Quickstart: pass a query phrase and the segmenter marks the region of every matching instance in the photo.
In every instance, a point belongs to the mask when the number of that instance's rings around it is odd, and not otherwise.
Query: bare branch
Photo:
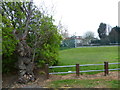
[[[28,11],[25,6],[25,2],[23,2],[23,6],[26,12],[28,13]]]
[[[27,12],[28,14],[28,16],[26,20],[25,33],[24,31],[23,38],[21,39],[25,39],[28,33],[28,26],[30,22],[30,17],[31,19],[32,12],[31,8],[32,2],[29,3],[29,8]]]

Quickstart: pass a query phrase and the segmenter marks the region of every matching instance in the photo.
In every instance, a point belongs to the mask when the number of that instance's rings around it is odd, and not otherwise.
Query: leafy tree
[[[90,31],[89,31],[85,33],[83,37],[84,37],[84,42],[88,44],[92,42],[90,41],[94,39],[94,33]]]
[[[2,43],[4,44],[2,44],[3,52],[4,55],[8,56],[12,55],[14,50],[15,50],[15,47],[17,43],[17,41],[12,33],[13,28],[9,19],[7,19],[4,15],[2,18],[2,23],[3,21],[2,26],[2,31],[3,29],[2,33],[3,39],[2,37],[3,41]],[[12,42],[12,43],[11,44],[11,42]]]
[[[28,37],[29,39],[27,41],[29,45],[33,48],[34,48],[34,54],[33,56],[35,57],[33,57],[37,63],[38,66],[41,67],[46,63],[48,63],[50,65],[56,65],[58,61],[58,54],[59,46],[61,42],[62,37],[61,36],[59,33],[58,28],[55,24],[54,26],[54,20],[52,16],[43,15],[45,14],[40,12],[38,8],[36,8],[36,10],[34,12],[34,16],[35,16],[31,23],[31,25],[29,25],[33,28],[30,31],[29,35],[28,33]]]
[[[100,23],[98,30],[98,32],[100,39],[102,39],[106,38],[107,34],[106,36],[106,24],[104,23]]]
[[[14,64],[15,62],[16,56],[13,54],[14,52],[18,41],[17,41],[12,33],[13,28],[11,24],[11,21],[4,16],[2,18],[2,40],[3,38],[2,43],[2,50],[3,56],[2,54],[3,58],[2,56],[3,60],[2,61],[3,65],[2,63],[3,72],[9,72],[11,68],[12,70],[16,68],[11,64]],[[13,59],[14,56],[15,59]]]
[[[60,34],[58,32],[57,26],[56,26],[53,24],[54,20],[52,17],[51,15],[51,17],[43,15],[41,15],[41,18],[37,19],[40,23],[39,27],[38,25],[39,29],[37,30],[36,28],[33,32],[35,33],[32,33],[32,30],[29,36],[30,39],[28,40],[33,40],[28,42],[32,45],[35,43],[37,45],[31,46],[34,48],[35,46],[35,61],[36,61],[38,66],[41,67],[46,63],[50,65],[56,65],[58,61],[58,52],[61,39],[62,39]],[[36,38],[37,40],[34,39]]]
[[[109,39],[107,34],[106,27],[107,27],[105,23],[100,23],[98,30],[98,32],[101,42],[101,44],[108,44],[109,43]]]
[[[21,83],[25,83],[29,81],[34,81],[34,75],[33,71],[34,67],[34,63],[32,59],[31,60],[32,55],[32,51],[30,45],[29,47],[27,43],[26,42],[27,37],[29,30],[29,28],[30,20],[32,16],[32,10],[33,10],[32,6],[32,2],[22,2],[24,3],[20,2],[5,2],[1,3],[3,4],[2,6],[3,10],[2,15],[7,17],[7,20],[8,18],[11,22],[10,24],[12,27],[12,33],[17,41],[20,41],[17,44],[17,46],[16,51],[18,60],[19,76],[19,82]],[[4,25],[6,29],[4,29],[4,33],[6,31],[8,26],[5,26],[8,24],[6,24]],[[13,46],[12,44],[10,44],[14,47],[15,44],[13,42]],[[5,42],[8,44],[9,42],[10,41]],[[8,38],[7,36],[6,38]]]
[[[12,62],[18,61],[19,77],[19,82],[24,83],[31,81],[34,81],[35,77],[33,72],[34,68],[34,62],[37,61],[39,66],[44,65],[42,64],[49,63],[50,65],[54,65],[57,64],[58,60],[58,51],[60,43],[61,37],[59,33],[58,32],[58,27],[53,24],[54,20],[52,17],[53,16],[48,16],[43,13],[36,8],[36,6],[34,6],[32,2],[3,2],[2,8],[3,8],[2,12],[3,20],[3,40],[4,38],[3,47],[3,56],[8,56],[16,55],[16,60]],[[11,61],[11,58],[8,62],[8,57],[7,58],[3,58],[5,62],[2,63],[5,65]],[[9,49],[10,47],[10,51]],[[14,53],[15,51],[15,55]]]

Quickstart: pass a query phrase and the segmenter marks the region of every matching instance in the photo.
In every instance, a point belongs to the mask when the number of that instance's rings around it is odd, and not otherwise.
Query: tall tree
[[[34,67],[34,63],[32,59],[30,58],[34,56],[32,55],[32,51],[31,47],[26,43],[27,36],[29,32],[29,26],[32,15],[33,8],[32,7],[32,2],[3,2],[2,5],[3,10],[2,15],[4,16],[11,21],[10,25],[11,25],[13,30],[12,31],[13,34],[16,40],[20,42],[17,43],[17,51],[16,49],[18,59],[19,75],[19,82],[21,83],[25,83],[30,81],[34,81],[35,79],[33,71]],[[5,27],[7,27],[6,25]]]
[[[100,23],[98,30],[98,32],[100,39],[102,39],[106,38],[107,34],[106,36],[106,24],[104,23]]]
[[[3,25],[3,34],[4,34],[3,38],[5,41],[3,44],[4,53],[3,55],[9,54],[6,52],[9,51],[11,57],[11,55],[15,51],[17,55],[18,64],[19,74],[19,82],[22,83],[26,83],[30,81],[34,81],[35,79],[34,73],[33,72],[35,64],[34,62],[37,61],[39,66],[41,66],[41,64],[43,64],[47,63],[51,65],[57,64],[58,60],[58,51],[60,43],[61,37],[61,36],[58,32],[58,27],[53,24],[54,20],[52,17],[53,16],[48,16],[40,11],[36,6],[34,6],[32,2],[3,2],[2,9],[3,7],[2,14],[3,18],[4,16]],[[9,41],[11,43],[8,45],[7,45]],[[12,49],[8,50],[10,49],[6,46],[8,46]],[[10,41],[14,42],[12,44]],[[6,34],[9,33],[9,35]]]
[[[98,30],[98,32],[101,42],[101,44],[108,44],[109,42],[109,40],[106,29],[107,27],[108,26],[104,23],[100,23]]]

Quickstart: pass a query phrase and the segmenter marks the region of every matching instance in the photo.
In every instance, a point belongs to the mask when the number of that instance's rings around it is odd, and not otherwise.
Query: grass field
[[[102,64],[105,62],[103,61],[108,61],[109,63],[118,62],[120,59],[118,56],[118,47],[116,46],[112,46],[114,47],[87,47],[79,48],[75,48],[63,50],[62,49],[59,53],[59,64],[58,64],[59,66],[68,65],[83,64]],[[103,69],[103,66],[85,66],[80,68],[82,70],[96,70]],[[50,70],[53,72],[58,72],[71,71],[75,71],[75,70],[74,66],[73,68],[57,68]],[[110,65],[109,68],[118,68],[118,65]],[[91,71],[90,74],[94,74],[95,72],[92,73]]]
[[[71,79],[68,79],[64,80],[59,80],[51,82],[51,85],[50,83],[49,87],[56,88],[61,88],[59,87],[65,88],[65,87],[69,88],[73,87],[71,88],[118,88],[118,80],[107,80],[101,79],[87,80],[88,79],[83,80]]]
[[[59,54],[60,61],[59,59],[59,65],[69,65],[78,63],[83,64],[90,64],[94,63],[92,64],[99,63],[103,63],[105,61],[114,62],[118,62],[118,47],[113,46],[115,47],[91,47],[75,48],[65,50],[61,50]]]

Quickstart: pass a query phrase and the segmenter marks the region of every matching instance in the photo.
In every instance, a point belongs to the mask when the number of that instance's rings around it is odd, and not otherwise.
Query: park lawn
[[[104,61],[113,62],[118,62],[118,47],[116,46],[112,47],[91,47],[75,48],[65,50],[61,50],[59,53],[59,59],[60,57],[59,61],[59,65],[65,65],[78,64],[76,63],[83,64],[92,64],[103,63]]]
[[[120,61],[120,58],[118,56],[118,46],[115,46],[111,47],[86,47],[78,48],[74,48],[63,50],[62,49],[59,53],[59,61],[58,66],[70,65],[81,64],[102,64],[105,62],[103,61],[108,61],[110,63],[118,62],[119,59]],[[75,67],[71,67],[73,68],[57,68],[49,70],[52,72],[62,72],[71,71],[75,71]],[[79,68],[82,70],[99,70],[103,69],[103,65],[99,66],[86,66]],[[118,68],[118,65],[110,65],[109,68],[114,69],[114,68]],[[93,74],[97,73],[99,72],[90,72],[88,73]]]
[[[111,80],[97,79],[90,80],[88,79],[81,80],[75,79],[67,79],[65,80],[58,80],[50,82],[50,85],[49,83],[48,87],[55,88],[118,88],[118,84],[119,86],[118,82],[119,84],[118,80]]]

